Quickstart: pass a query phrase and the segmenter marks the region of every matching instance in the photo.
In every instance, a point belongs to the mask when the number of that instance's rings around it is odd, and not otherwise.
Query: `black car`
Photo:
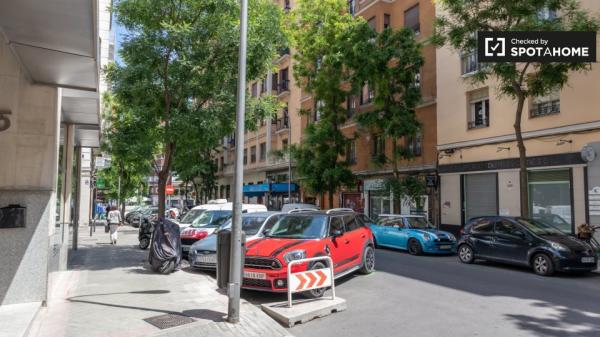
[[[588,272],[597,269],[597,255],[588,244],[574,237],[564,233],[554,226],[538,220],[515,217],[493,216],[472,218],[462,231],[462,236],[458,243],[458,257],[462,263],[473,263],[475,259],[481,259],[532,267],[535,273],[545,276],[552,275],[555,271],[576,272]]]

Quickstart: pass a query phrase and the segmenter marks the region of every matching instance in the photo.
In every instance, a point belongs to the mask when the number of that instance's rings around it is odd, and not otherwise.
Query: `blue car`
[[[383,216],[378,223],[370,226],[374,235],[376,248],[380,246],[406,250],[413,255],[419,255],[423,253],[442,254],[450,254],[456,252],[457,242],[456,237],[452,234],[448,232],[438,230],[424,217],[411,215]]]

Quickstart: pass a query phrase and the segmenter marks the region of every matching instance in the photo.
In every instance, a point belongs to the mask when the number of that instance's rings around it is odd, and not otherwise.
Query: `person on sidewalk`
[[[118,228],[120,225],[122,221],[121,215],[116,206],[113,206],[108,214],[108,219],[110,231],[110,236],[111,244],[115,245],[117,243],[118,233]]]

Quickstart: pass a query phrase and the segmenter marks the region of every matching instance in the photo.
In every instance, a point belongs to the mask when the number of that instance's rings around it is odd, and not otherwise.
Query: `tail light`
[[[200,229],[190,229],[188,228],[181,232],[181,236],[184,237],[193,238],[199,240],[203,239],[208,236],[208,232],[205,231]]]

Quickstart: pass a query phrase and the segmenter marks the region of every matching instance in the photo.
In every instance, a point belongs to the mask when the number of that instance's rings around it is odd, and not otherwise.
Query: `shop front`
[[[403,198],[395,210],[394,199],[392,193],[384,190],[384,178],[378,178],[376,179],[369,179],[365,180],[363,185],[364,187],[363,197],[365,201],[365,214],[374,219],[380,214],[398,213],[404,215],[422,215],[431,220],[432,213],[431,210],[430,196],[426,194],[421,196],[419,200],[412,200],[408,198]]]

